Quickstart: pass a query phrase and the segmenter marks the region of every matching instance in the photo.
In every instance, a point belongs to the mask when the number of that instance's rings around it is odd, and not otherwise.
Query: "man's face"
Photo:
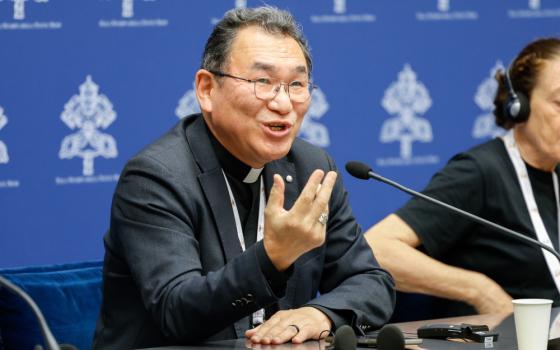
[[[217,139],[236,157],[251,167],[258,168],[273,160],[281,158],[287,154],[298,132],[311,99],[300,103],[292,103],[283,86],[274,99],[266,101],[256,98],[253,83],[227,77],[217,78],[213,79],[208,107],[204,107],[207,124]],[[302,49],[294,39],[288,36],[272,35],[255,26],[251,26],[239,30],[231,48],[230,56],[224,69],[224,73],[252,80],[265,78],[288,83],[296,80],[308,82],[308,69]],[[219,84],[215,79],[221,79]]]

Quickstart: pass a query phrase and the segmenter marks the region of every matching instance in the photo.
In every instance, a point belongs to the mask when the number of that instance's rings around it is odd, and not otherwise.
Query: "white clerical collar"
[[[254,183],[258,180],[261,173],[264,168],[264,167],[260,168],[251,168],[249,172],[246,176],[243,181],[245,183]]]

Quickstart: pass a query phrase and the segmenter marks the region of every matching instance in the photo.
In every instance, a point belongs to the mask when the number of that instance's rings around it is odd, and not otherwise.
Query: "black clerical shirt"
[[[256,242],[257,236],[258,217],[260,200],[260,186],[263,167],[260,175],[252,177],[248,176],[252,169],[247,165],[236,158],[220,144],[210,132],[209,133],[215,153],[226,176],[236,203],[239,216],[243,231],[243,235],[245,242],[245,247],[248,248]],[[277,295],[281,293],[293,271],[293,267],[283,272],[278,271],[264,250],[257,250],[258,262],[261,269],[271,288]],[[278,310],[277,304],[273,304],[265,309],[265,318],[269,318],[272,314]],[[258,169],[253,169],[254,173]]]
[[[249,174],[252,168],[239,160],[235,157],[208,131],[215,153],[222,168],[226,176],[235,200],[239,216],[243,230],[243,234],[246,248],[247,248],[256,242],[258,219],[260,192],[260,180],[262,173],[258,176],[252,177],[253,182],[249,182]],[[264,250],[257,250],[258,262],[260,267],[271,288],[277,295],[281,293],[293,271],[293,266],[283,272],[278,271]],[[352,316],[316,305],[307,305],[320,310],[330,318],[334,328],[339,327],[344,324],[350,324]],[[279,309],[276,303],[265,308],[265,319],[267,319]]]

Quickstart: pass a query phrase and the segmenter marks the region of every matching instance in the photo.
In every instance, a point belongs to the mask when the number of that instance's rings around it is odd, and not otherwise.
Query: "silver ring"
[[[297,325],[291,324],[287,327],[291,327],[290,326],[295,328],[296,329],[296,333],[297,335],[300,331],[300,329]]]
[[[328,220],[328,212],[324,212],[322,213],[321,213],[318,219],[318,222],[322,224],[322,225],[326,225]]]

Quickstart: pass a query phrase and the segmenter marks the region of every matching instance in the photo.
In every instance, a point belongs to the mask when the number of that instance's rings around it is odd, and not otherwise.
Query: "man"
[[[379,268],[351,213],[344,188],[331,158],[323,151],[295,138],[311,100],[311,60],[306,42],[289,13],[270,7],[230,10],[216,26],[206,45],[201,69],[195,75],[196,94],[203,114],[187,117],[167,134],[132,159],[125,167],[114,196],[110,229],[105,237],[104,297],[93,348],[135,348],[209,340],[230,339],[245,336],[255,343],[275,344],[323,338],[334,327],[347,323],[357,327],[381,327],[391,315],[394,304],[394,284],[389,274]]]

